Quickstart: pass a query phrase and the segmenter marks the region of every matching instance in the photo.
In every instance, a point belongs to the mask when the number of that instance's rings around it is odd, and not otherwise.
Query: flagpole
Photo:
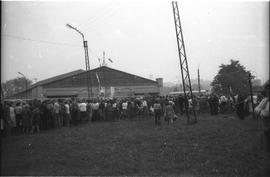
[[[99,85],[99,93],[100,95],[101,85],[100,87],[100,82],[98,74],[96,73],[97,80]]]

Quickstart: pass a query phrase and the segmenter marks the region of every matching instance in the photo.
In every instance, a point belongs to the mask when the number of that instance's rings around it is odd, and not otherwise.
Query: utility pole
[[[100,66],[100,67],[105,66],[106,66],[109,64],[105,61],[108,60],[109,62],[113,63],[112,62],[111,58],[107,58],[106,60],[105,53],[105,51],[103,51],[103,58],[101,63],[101,59],[99,58],[98,58]],[[102,68],[102,71],[101,71],[103,79],[102,84],[103,85],[105,90],[104,91],[104,97],[106,97],[106,83],[104,71],[104,68]]]
[[[198,89],[200,95],[201,93],[200,82],[200,78],[199,67],[198,70]]]
[[[102,90],[102,92],[104,87],[104,93],[103,97],[106,97],[106,83],[105,79],[104,68],[102,68],[101,71],[102,77],[103,79],[101,83],[103,85]],[[103,51],[103,56],[102,63],[100,62],[100,67],[107,66],[107,64],[105,58],[105,51]],[[101,60],[99,57],[99,61]],[[101,94],[101,91],[100,92]]]
[[[99,58],[98,58],[100,66],[101,67],[102,66],[106,66],[109,64],[106,62],[105,51],[103,51],[103,58],[101,63],[101,59]],[[111,62],[112,64],[112,62],[111,58],[107,58],[107,60]]]
[[[66,26],[74,30],[80,34],[82,36],[84,49],[85,53],[85,61],[86,69],[87,83],[88,99],[90,99],[89,88],[90,87],[89,84],[90,86],[89,80],[91,83],[91,98],[92,96],[92,83],[91,79],[90,66],[89,59],[88,50],[87,41],[85,41],[84,36],[84,34],[75,27],[71,26],[70,24],[66,24]]]
[[[172,1],[172,3],[174,19],[176,34],[178,50],[179,56],[180,64],[182,79],[184,93],[185,99],[185,106],[187,118],[187,123],[189,124],[193,123],[197,123],[197,119],[195,109],[194,110],[195,104],[193,96],[192,89],[189,72],[186,54],[185,47],[182,30],[177,2],[176,1]],[[189,112],[188,99],[187,92],[191,94],[190,95],[192,100],[192,105],[193,103],[192,109],[193,115],[192,120],[190,120],[191,118]]]
[[[105,60],[105,51],[103,51],[103,61],[102,66],[106,66],[107,64]]]
[[[251,79],[251,73],[249,72],[248,80],[249,78],[249,80],[250,94],[252,106],[252,115],[254,119],[255,117],[254,109],[253,96],[252,84]]]

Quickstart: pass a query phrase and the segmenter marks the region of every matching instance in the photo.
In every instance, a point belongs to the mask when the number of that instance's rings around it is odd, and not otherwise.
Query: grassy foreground
[[[207,115],[198,117],[199,123],[194,125],[186,125],[186,117],[180,117],[174,124],[166,125],[163,121],[161,127],[155,127],[153,117],[143,121],[130,121],[124,120],[117,122],[107,122],[91,123],[69,128],[55,129],[32,135],[22,135],[2,138],[1,170],[2,175],[111,175],[152,175],[203,176],[265,176],[269,175],[266,170],[270,163],[266,153],[261,150],[260,143],[260,135],[256,121],[249,118],[243,121],[236,118],[232,115],[227,118],[221,116],[211,116]]]

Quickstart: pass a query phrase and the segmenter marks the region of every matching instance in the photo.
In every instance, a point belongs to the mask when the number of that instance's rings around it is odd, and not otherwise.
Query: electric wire
[[[100,26],[96,24],[102,23],[112,17],[117,14],[117,10],[119,9],[114,9],[116,10],[112,11],[105,16],[104,16],[98,20],[100,21],[94,25],[96,26],[92,25],[92,26],[87,28],[87,32],[90,28],[91,32],[95,32],[96,30],[100,28]]]
[[[66,46],[75,47],[81,47],[81,45],[70,44],[57,42],[48,41],[36,39],[27,38],[19,36],[11,35],[7,34],[3,34],[0,36],[9,37],[7,38],[12,38],[20,40],[22,40],[36,42],[49,44],[58,45]]]
[[[82,26],[85,28],[92,24],[100,19],[109,12],[113,10],[115,8],[111,5],[113,5],[113,2],[111,3],[107,6],[107,8],[104,6],[102,6],[106,8],[101,8],[101,12],[100,10],[99,13],[94,17],[87,20],[85,20],[89,23],[86,23]]]
[[[28,41],[35,42],[43,43],[48,44],[59,45],[63,46],[78,47],[83,47],[80,45],[76,45],[64,43],[55,42],[40,40],[28,38],[23,37],[19,36],[17,36],[6,34],[5,34],[0,35],[6,37],[10,38],[14,38],[15,39]],[[97,58],[96,59],[100,58],[92,49],[88,48],[90,52],[90,54],[91,52],[93,56]]]

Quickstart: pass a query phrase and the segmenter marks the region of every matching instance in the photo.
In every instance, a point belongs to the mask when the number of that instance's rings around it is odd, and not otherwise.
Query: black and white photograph
[[[270,177],[270,129],[269,106],[269,0],[43,0],[21,1],[3,0],[1,4],[1,132],[1,176],[169,176],[192,177]]]

